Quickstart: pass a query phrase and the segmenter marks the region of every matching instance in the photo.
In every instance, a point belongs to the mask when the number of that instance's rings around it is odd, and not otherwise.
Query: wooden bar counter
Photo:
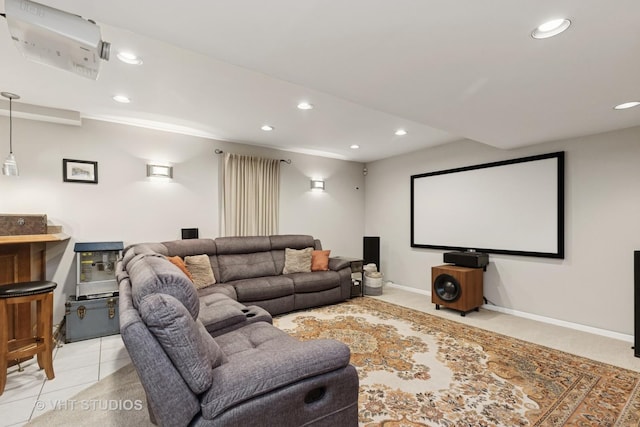
[[[46,247],[47,243],[61,242],[69,239],[69,235],[59,232],[55,232],[48,234],[0,236],[0,286],[13,283],[31,281],[46,280]],[[13,316],[9,315],[9,340],[20,339],[31,337],[33,324],[30,303],[15,305]],[[52,226],[50,231],[59,231],[60,227]]]

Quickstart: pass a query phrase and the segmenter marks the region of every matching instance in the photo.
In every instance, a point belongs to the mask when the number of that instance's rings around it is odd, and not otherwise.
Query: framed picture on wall
[[[63,159],[63,181],[66,182],[87,183],[98,184],[98,163],[94,161],[75,160],[69,159]]]

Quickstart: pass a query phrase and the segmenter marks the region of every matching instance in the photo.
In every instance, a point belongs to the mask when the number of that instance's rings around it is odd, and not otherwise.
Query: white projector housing
[[[66,70],[91,79],[97,79],[100,67],[100,59],[109,60],[110,43],[101,40],[101,32],[99,26],[92,22],[81,17],[28,0],[5,0],[5,12],[10,34],[17,47],[27,59]]]

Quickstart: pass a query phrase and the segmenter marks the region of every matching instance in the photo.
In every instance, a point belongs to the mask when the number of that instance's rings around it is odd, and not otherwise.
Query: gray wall
[[[122,241],[126,244],[147,241],[160,241],[180,238],[180,228],[198,226],[201,237],[216,237],[220,235],[219,175],[222,156],[214,154],[215,147],[232,152],[293,160],[290,165],[282,164],[281,179],[280,233],[310,234],[322,241],[324,247],[336,255],[359,256],[364,228],[364,178],[362,174],[362,164],[298,154],[85,119],[81,127],[14,119],[14,150],[20,170],[20,177],[0,177],[0,213],[46,213],[51,224],[62,225],[65,233],[72,237],[68,242],[47,245],[47,277],[59,284],[55,297],[54,321],[59,322],[64,315],[64,300],[75,292],[76,273],[74,242]],[[99,184],[64,183],[62,179],[62,158],[98,161]],[[146,164],[151,162],[174,165],[174,179],[168,183],[146,178]],[[325,177],[327,191],[318,194],[310,192],[309,181],[311,177]],[[7,120],[0,122],[0,135],[8,135]],[[0,148],[0,157],[4,160],[8,152],[8,144]]]
[[[293,160],[291,165],[282,164],[280,233],[313,234],[335,255],[361,256],[362,235],[381,236],[381,264],[386,280],[430,292],[430,267],[442,264],[442,251],[410,248],[409,177],[413,174],[562,150],[566,151],[566,259],[560,260],[493,255],[485,279],[485,296],[497,306],[624,334],[633,335],[633,250],[640,248],[640,127],[507,151],[466,140],[368,164],[368,176],[362,177],[362,164],[267,149],[84,119],[82,127],[14,119],[14,150],[22,173],[18,178],[0,176],[0,213],[47,213],[51,223],[62,225],[71,238],[67,243],[48,245],[48,277],[59,283],[54,321],[62,320],[65,297],[74,293],[76,276],[73,244],[78,241],[124,240],[125,244],[144,241],[158,241],[179,238],[180,227],[200,227],[201,237],[219,236],[219,157],[212,153],[214,149]],[[66,183],[62,182],[62,158],[99,161],[99,185]],[[146,178],[145,165],[150,162],[165,162],[174,166],[174,181],[156,182]],[[309,192],[310,177],[325,177],[327,192],[318,194]],[[0,121],[0,136],[8,133],[6,121]],[[5,158],[9,146],[0,147],[0,158]]]
[[[430,292],[432,266],[443,264],[441,250],[415,249],[410,247],[410,175],[563,150],[566,154],[565,173],[565,260],[556,260],[491,254],[488,270],[484,276],[484,294],[495,306],[629,335],[633,335],[633,251],[640,248],[640,127],[619,131],[560,141],[513,150],[501,150],[467,140],[367,164],[365,208],[365,234],[381,236],[381,261],[386,279],[398,284]]]

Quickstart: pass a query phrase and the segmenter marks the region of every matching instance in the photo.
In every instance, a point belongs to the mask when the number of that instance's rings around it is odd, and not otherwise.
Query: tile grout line
[[[42,383],[40,387],[40,389],[36,397],[36,400],[33,405],[31,412],[27,421],[28,422],[30,422],[33,417],[35,410],[37,402],[41,399],[42,391],[47,380],[46,376],[42,379]],[[52,357],[54,363],[55,359],[58,354],[59,348],[58,342],[56,339],[55,344],[54,351]],[[54,368],[54,374],[55,372],[55,366]]]
[[[45,377],[42,382],[41,386],[40,387],[40,391],[39,391],[35,401],[34,400],[33,405],[27,421],[31,421],[32,418],[34,414],[37,402],[40,400],[40,397],[42,393],[42,391],[44,387],[45,381],[47,381],[46,377]]]

